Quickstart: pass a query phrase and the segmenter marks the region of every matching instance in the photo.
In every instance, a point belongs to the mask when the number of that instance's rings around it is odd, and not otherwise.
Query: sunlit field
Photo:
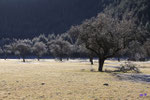
[[[42,60],[39,62],[36,60],[27,60],[26,64],[19,60],[13,60],[7,59],[9,60],[0,60],[0,100],[150,100],[150,80],[148,77],[146,81],[138,81],[133,79],[129,79],[120,76],[126,75],[125,73],[113,72],[122,62],[112,61],[114,60],[109,60],[105,62],[104,70],[110,70],[110,72],[97,72],[97,62],[95,59],[95,63],[92,67],[88,61],[89,60],[72,60],[61,62],[53,60]],[[140,70],[142,71],[141,75],[150,75],[150,62],[135,62],[140,65]],[[145,94],[146,92],[147,96],[140,96],[140,94]],[[89,71],[93,68],[96,71]],[[126,74],[131,75],[131,72]]]

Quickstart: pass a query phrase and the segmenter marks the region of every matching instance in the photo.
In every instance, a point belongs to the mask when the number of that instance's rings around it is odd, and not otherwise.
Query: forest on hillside
[[[72,25],[76,25],[80,24],[86,19],[88,19],[92,17],[97,16],[97,14],[104,11],[113,13],[114,16],[121,16],[131,11],[132,11],[133,15],[133,17],[137,17],[138,15],[138,21],[139,21],[145,24],[149,24],[150,18],[150,4],[148,0],[87,0],[35,0],[24,0],[26,1],[20,0],[1,0],[0,3],[0,38],[32,38],[41,34],[45,34],[46,35],[54,33],[55,34],[61,34],[66,32]]]
[[[109,3],[107,1],[97,0],[48,0],[12,0],[1,0],[0,3],[0,35],[1,37],[28,38],[32,38],[35,36],[42,34],[53,34],[51,33],[59,34],[63,33],[69,29],[71,25],[75,25],[80,24],[83,20],[88,19],[92,17],[97,15],[97,13],[102,11],[104,7],[103,3],[104,4],[105,4]]]

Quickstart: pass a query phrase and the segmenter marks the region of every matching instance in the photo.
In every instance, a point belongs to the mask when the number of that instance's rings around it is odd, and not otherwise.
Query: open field
[[[91,66],[89,62],[84,60],[78,61],[80,60],[74,60],[62,62],[58,62],[51,60],[42,60],[39,62],[35,60],[29,60],[25,63],[21,62],[21,60],[0,60],[0,100],[150,100],[150,81],[138,81],[123,79],[121,79],[116,76],[115,76],[114,72],[110,73],[102,72],[90,72]],[[137,64],[141,65],[140,70],[142,71],[142,75],[150,75],[150,62],[137,62]],[[121,64],[116,61],[110,61],[110,60],[105,62],[105,66],[104,69],[113,70]],[[147,96],[143,97],[138,96],[147,92]],[[93,66],[92,67],[96,70],[97,68],[97,63]],[[107,86],[103,85],[106,83],[110,84]],[[121,75],[124,73],[116,73]]]

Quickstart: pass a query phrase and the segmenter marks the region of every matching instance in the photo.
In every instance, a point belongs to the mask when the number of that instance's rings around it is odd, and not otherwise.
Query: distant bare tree
[[[86,20],[80,27],[80,31],[79,42],[80,44],[84,44],[84,46],[92,52],[96,54],[96,55],[99,59],[99,66],[98,71],[103,71],[103,69],[104,61],[108,58],[114,57],[118,52],[126,47],[128,43],[131,38],[131,33],[133,33],[135,29],[133,24],[132,21],[128,20],[124,20],[126,19],[120,21],[120,20],[111,17],[111,16],[103,14],[99,14],[97,18],[93,18],[89,20]]]
[[[18,58],[19,60],[21,56],[20,57],[20,52],[18,51],[14,51],[14,53]]]
[[[3,51],[1,47],[0,50],[0,55],[3,54]]]
[[[48,40],[48,38],[43,34],[41,34],[41,35],[32,39],[33,44],[34,43],[39,42],[44,42],[42,43],[47,44]]]
[[[67,57],[68,59],[70,52],[71,54],[71,47],[69,46],[71,46],[69,42],[66,41],[61,38],[58,39],[54,40],[53,40],[49,42],[49,48],[51,53],[52,53],[54,57],[59,58],[60,61],[62,61],[63,57]]]
[[[40,56],[41,57],[45,54],[47,53],[47,46],[42,42],[36,42],[33,47],[33,54],[34,52],[37,57],[38,61],[40,60]]]
[[[128,51],[129,60],[137,61],[144,60],[146,57],[147,56],[146,51],[143,47],[141,43],[137,41],[132,41],[131,43],[130,41],[128,48],[127,53]]]
[[[3,51],[5,58],[6,61],[8,55],[12,53],[12,46],[10,45],[4,45],[3,47]]]
[[[71,41],[70,37],[68,33],[64,33],[60,35],[59,38],[61,38],[66,41],[70,43],[71,43]]]
[[[73,45],[72,51],[74,51],[72,52],[78,54],[76,53],[80,54],[77,56],[82,55],[83,55],[87,57],[88,56],[90,61],[93,66],[94,62],[93,64],[93,58],[94,56],[92,52],[83,46],[79,45],[78,42],[79,37],[80,33],[80,26],[71,26],[71,27],[67,32],[68,35],[70,40],[69,42]]]
[[[92,65],[94,65],[93,59],[95,56],[95,54],[84,46],[83,45],[79,45],[78,48],[79,55],[80,54],[84,56],[84,57],[88,57],[91,64]]]
[[[18,54],[22,57],[23,61],[24,62],[25,62],[25,58],[30,52],[31,54],[31,48],[32,42],[30,40],[24,39],[26,40],[19,40],[15,43],[14,43],[13,47],[14,45],[13,49],[14,47],[14,52],[17,52],[17,56]]]
[[[89,60],[92,66],[93,64],[94,66],[94,60],[93,62],[95,55],[93,52],[89,51],[88,56],[89,54]]]
[[[48,41],[54,40],[56,38],[55,34],[49,34],[48,37]]]
[[[47,44],[48,40],[48,38],[43,34],[38,37],[39,38],[39,42],[44,42],[42,43]]]
[[[82,53],[80,51],[80,47],[76,44],[72,45],[71,43],[71,57],[76,58],[80,57],[80,53]]]
[[[71,44],[76,44],[77,41],[80,33],[79,28],[81,27],[77,26],[71,26],[71,27],[67,32],[68,35],[70,39]]]

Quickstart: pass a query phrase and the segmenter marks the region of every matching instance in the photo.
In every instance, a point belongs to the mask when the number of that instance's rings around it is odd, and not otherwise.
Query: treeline
[[[126,57],[130,60],[139,60],[143,61],[147,60],[150,56],[150,32],[148,31],[148,27],[143,25],[137,25],[136,22],[136,18],[126,15],[121,19],[118,17],[114,17],[109,13],[99,13],[98,16],[84,21],[81,25],[73,26],[66,32],[60,35],[51,34],[47,35],[49,36],[41,35],[32,39],[2,39],[0,43],[1,43],[1,46],[0,53],[5,55],[6,59],[9,54],[11,54],[15,55],[19,58],[22,58],[24,63],[25,62],[25,58],[30,55],[35,55],[39,61],[41,57],[45,55],[52,56],[62,61],[64,57],[65,58],[67,59],[71,58],[84,57],[89,57],[91,62],[91,64],[93,64],[92,59],[97,56],[99,63],[99,71],[102,71],[104,62],[106,59],[115,57],[119,58],[120,57]]]
[[[88,57],[86,51],[85,53],[85,48],[82,48],[84,47],[78,45],[76,40],[73,39],[75,38],[67,33],[65,33],[61,35],[50,34],[47,36],[46,36],[43,34],[37,37],[35,37],[32,39],[16,39],[2,38],[4,39],[0,40],[1,46],[0,51],[1,57],[2,55],[4,59],[6,59],[11,56],[13,55],[20,59],[21,57],[25,63],[25,58],[33,56],[36,56],[39,61],[41,57],[46,56],[53,57],[58,59],[61,61],[62,61],[64,57],[66,59],[73,58]],[[71,30],[73,29],[73,31],[74,31],[73,27]]]

